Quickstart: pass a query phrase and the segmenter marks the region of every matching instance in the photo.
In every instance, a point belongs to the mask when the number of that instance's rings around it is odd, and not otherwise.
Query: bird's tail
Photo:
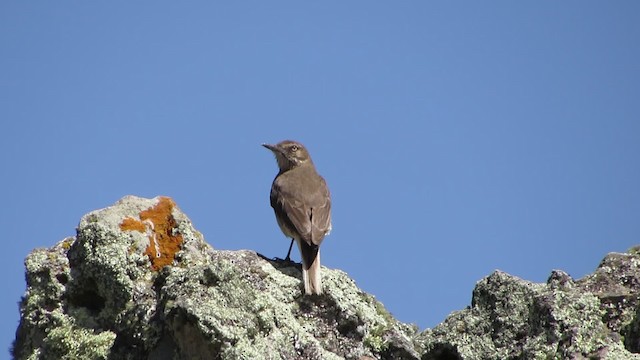
[[[321,294],[322,290],[320,258],[319,246],[309,246],[303,241],[299,242],[302,255],[302,272],[305,291],[305,294],[309,295],[314,294]]]

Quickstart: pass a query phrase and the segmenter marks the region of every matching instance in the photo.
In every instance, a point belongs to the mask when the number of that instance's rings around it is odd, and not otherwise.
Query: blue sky
[[[640,3],[633,1],[493,2],[257,2],[89,2],[66,3],[30,1],[0,3],[0,115],[3,139],[0,145],[4,205],[0,210],[4,244],[0,338],[6,350],[14,337],[19,315],[16,304],[25,290],[23,259],[35,247],[47,247],[72,234],[82,214],[111,205],[125,195],[171,196],[216,249],[252,249],[268,256],[284,256],[289,243],[277,227],[268,198],[277,163],[261,143],[293,138],[306,144],[333,194],[333,230],[322,246],[324,265],[346,271],[365,290],[375,295],[399,319],[425,328],[435,326],[451,312],[469,305],[475,282],[497,269],[537,282],[545,281],[552,269],[563,269],[578,279],[593,270],[607,252],[626,250],[640,241]]]

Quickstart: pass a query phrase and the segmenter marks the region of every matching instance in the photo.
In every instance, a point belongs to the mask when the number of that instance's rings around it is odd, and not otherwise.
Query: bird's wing
[[[282,221],[287,228],[293,231],[301,236],[303,241],[311,244],[311,208],[305,205],[300,198],[293,196],[294,194],[287,192],[275,182],[271,190],[270,200],[277,217]]]
[[[322,185],[318,194],[315,194],[310,216],[311,224],[311,242],[316,245],[320,245],[325,236],[331,231],[331,202],[330,193],[323,178],[322,180]]]

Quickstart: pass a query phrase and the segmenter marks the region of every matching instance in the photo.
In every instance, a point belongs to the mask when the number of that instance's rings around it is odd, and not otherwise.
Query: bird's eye
[[[290,148],[291,151],[294,152],[298,151],[298,149],[299,149],[297,145],[292,145]]]

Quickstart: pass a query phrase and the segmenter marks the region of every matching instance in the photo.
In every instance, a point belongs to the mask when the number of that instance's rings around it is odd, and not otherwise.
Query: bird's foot
[[[275,261],[281,263],[285,263],[288,265],[292,265],[296,263],[293,260],[292,261],[288,255],[287,257],[283,259],[276,257],[272,259]]]

